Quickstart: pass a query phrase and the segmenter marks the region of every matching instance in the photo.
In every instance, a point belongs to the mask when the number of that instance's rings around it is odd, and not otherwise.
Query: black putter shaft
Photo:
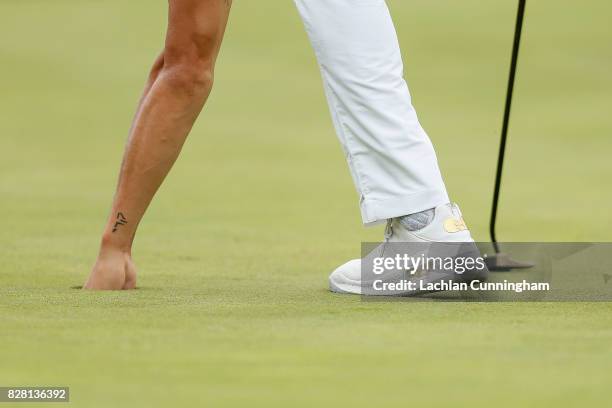
[[[507,91],[499,152],[491,214],[490,225],[490,235],[496,253],[500,252],[496,234],[496,226],[499,201],[501,184],[505,154],[513,94],[522,30],[526,4],[526,0],[519,0],[511,62]]]

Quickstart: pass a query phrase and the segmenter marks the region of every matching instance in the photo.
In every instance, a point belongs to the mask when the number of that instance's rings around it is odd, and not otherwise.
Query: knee
[[[207,94],[211,91],[213,84],[213,67],[209,65],[200,64],[196,62],[185,61],[179,64],[164,65],[163,74],[167,82],[173,90],[193,96],[202,96]]]
[[[214,36],[201,35],[199,36],[193,36],[187,41],[181,44],[169,44],[165,47],[163,59],[163,71],[168,81],[170,81],[172,87],[179,91],[184,91],[190,94],[195,94],[208,93],[212,89],[214,78],[214,68],[217,48]]]

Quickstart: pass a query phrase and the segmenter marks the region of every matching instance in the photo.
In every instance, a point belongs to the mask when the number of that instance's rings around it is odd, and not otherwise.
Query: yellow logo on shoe
[[[468,229],[463,219],[463,218],[458,219],[454,218],[450,218],[446,220],[445,219],[444,226],[445,230],[449,233],[456,233],[462,231],[464,231]]]

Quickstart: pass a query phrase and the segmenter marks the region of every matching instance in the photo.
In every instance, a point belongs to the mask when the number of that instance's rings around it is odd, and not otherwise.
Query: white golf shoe
[[[479,254],[478,250],[464,221],[459,206],[450,203],[435,207],[432,221],[422,229],[415,231],[411,231],[406,228],[399,218],[389,220],[385,232],[385,242],[379,246],[367,256],[382,256],[385,250],[385,246],[391,246],[395,243],[409,243],[406,247],[414,244],[413,248],[423,248],[429,246],[438,245],[435,243],[453,243],[448,245],[463,246],[462,252],[466,246],[471,253]],[[371,287],[372,282],[361,282],[367,276],[385,279],[381,277],[363,273],[361,259],[353,259],[334,270],[329,278],[330,290],[337,293],[356,294],[372,294],[387,295],[387,293],[372,293],[366,289]],[[477,276],[470,274],[452,276],[448,274],[444,275],[428,276],[429,280],[448,278],[455,280],[485,280],[488,273],[485,266],[484,270],[478,271]],[[408,296],[424,293],[417,290],[404,294]],[[392,274],[385,278],[392,280],[398,278]]]

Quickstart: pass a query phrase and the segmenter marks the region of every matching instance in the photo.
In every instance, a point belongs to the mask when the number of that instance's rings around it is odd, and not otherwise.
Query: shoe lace
[[[388,219],[386,225],[384,233],[384,237],[385,239],[381,246],[381,249],[379,257],[383,258],[385,249],[386,246],[393,234],[393,226],[392,228],[393,219]]]

